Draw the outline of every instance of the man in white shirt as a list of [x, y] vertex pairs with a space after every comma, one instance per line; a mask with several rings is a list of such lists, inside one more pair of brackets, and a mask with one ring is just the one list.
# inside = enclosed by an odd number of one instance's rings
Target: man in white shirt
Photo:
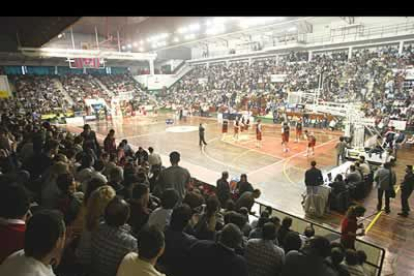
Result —
[[138, 236], [138, 241], [139, 255], [133, 252], [126, 255], [122, 261], [119, 267], [117, 272], [117, 276], [131, 276], [135, 275], [146, 276], [166, 276], [158, 271], [154, 267], [157, 262], [158, 258], [163, 254], [165, 249], [165, 245], [164, 234], [157, 227], [151, 226], [153, 227], [144, 227], [140, 232]]
[[155, 168], [156, 169], [161, 169], [162, 163], [162, 161], [160, 155], [156, 153], [154, 153], [154, 149], [151, 147], [149, 147], [148, 150], [150, 154], [148, 158], [148, 160], [150, 167], [150, 171], [153, 172]]
[[162, 231], [164, 231], [165, 227], [169, 225], [172, 213], [174, 208], [177, 204], [178, 200], [178, 194], [176, 190], [169, 188], [171, 189], [166, 189], [163, 193], [161, 199], [161, 207], [160, 207], [156, 209], [151, 213], [149, 217], [148, 224], [150, 226], [156, 226]]
[[65, 225], [61, 216], [57, 213], [53, 211], [39, 211], [28, 221], [25, 237], [24, 249], [18, 251], [9, 256], [0, 266], [0, 275], [27, 276], [27, 275], [36, 276], [53, 276], [55, 275], [51, 267], [58, 265], [65, 245], [65, 233], [66, 235]]

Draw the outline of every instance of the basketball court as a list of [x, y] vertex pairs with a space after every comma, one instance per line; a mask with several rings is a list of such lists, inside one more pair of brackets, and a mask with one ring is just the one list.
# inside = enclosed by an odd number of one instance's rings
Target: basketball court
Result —
[[[161, 155], [164, 167], [170, 165], [168, 156], [171, 151], [178, 151], [181, 155], [180, 165], [188, 169], [194, 178], [214, 185], [220, 177], [222, 171], [228, 171], [231, 178], [239, 178], [241, 173], [246, 173], [249, 181], [255, 188], [259, 188], [262, 192], [260, 202], [296, 216], [306, 218], [326, 226], [339, 230], [343, 215], [335, 212], [329, 212], [321, 218], [307, 217], [301, 205], [302, 197], [305, 188], [304, 179], [304, 174], [313, 159], [317, 162], [317, 167], [323, 171], [328, 171], [336, 166], [336, 157], [335, 146], [342, 133], [335, 131], [307, 128], [311, 132], [313, 132], [317, 140], [314, 156], [305, 156], [307, 143], [303, 138], [299, 143], [295, 143], [295, 133], [291, 130], [289, 146], [290, 152], [283, 152], [280, 125], [268, 124], [263, 124], [263, 134], [262, 147], [256, 147], [256, 140], [254, 124], [250, 126], [248, 131], [241, 131], [237, 142], [233, 137], [233, 128], [231, 124], [225, 138], [222, 134], [222, 124], [218, 122], [216, 118], [192, 117], [168, 125], [165, 120], [173, 118], [173, 114], [160, 114], [156, 116], [141, 116], [110, 121], [99, 121], [90, 123], [92, 129], [96, 131], [98, 140], [103, 140], [111, 128], [116, 132], [117, 143], [126, 138], [135, 151], [140, 146], [144, 148], [151, 146]], [[361, 202], [367, 209], [365, 222], [367, 233], [361, 239], [371, 242], [385, 248], [387, 252], [384, 269], [385, 275], [387, 271], [396, 271], [399, 263], [404, 264], [398, 268], [402, 271], [412, 271], [410, 264], [403, 255], [414, 256], [413, 248], [414, 240], [407, 231], [407, 227], [413, 226], [414, 219], [401, 219], [396, 214], [399, 209], [399, 199], [393, 200], [391, 206], [393, 214], [376, 213], [376, 192], [373, 188], [369, 195]], [[403, 176], [404, 162], [411, 159], [410, 152], [401, 152], [396, 170], [398, 176]], [[199, 147], [198, 127], [201, 122], [205, 125], [207, 146], [203, 148]], [[82, 131], [82, 125], [77, 126], [67, 126], [68, 130], [78, 133]]]

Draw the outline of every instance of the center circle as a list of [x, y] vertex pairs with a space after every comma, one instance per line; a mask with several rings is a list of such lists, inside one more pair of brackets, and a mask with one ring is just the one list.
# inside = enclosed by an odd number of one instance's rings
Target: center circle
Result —
[[166, 132], [178, 133], [189, 132], [197, 131], [198, 129], [198, 127], [196, 126], [174, 126], [172, 127], [168, 127], [166, 130]]

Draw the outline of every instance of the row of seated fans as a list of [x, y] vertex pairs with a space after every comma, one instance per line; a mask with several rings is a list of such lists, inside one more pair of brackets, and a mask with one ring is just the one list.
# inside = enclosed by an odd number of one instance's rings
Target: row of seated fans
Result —
[[[133, 78], [126, 74], [118, 75], [96, 76], [88, 74], [78, 75], [69, 75], [55, 76], [50, 75], [44, 76], [31, 75], [17, 76], [9, 76], [9, 79], [14, 86], [16, 91], [14, 97], [7, 99], [0, 99], [0, 107], [4, 110], [14, 111], [18, 110], [22, 110], [26, 112], [34, 111], [40, 114], [46, 114], [64, 112], [70, 110], [85, 110], [85, 99], [91, 99], [102, 98], [109, 104], [113, 96], [116, 96], [124, 92], [133, 92], [133, 102], [138, 103], [148, 104], [149, 99], [147, 94]], [[72, 99], [73, 104], [67, 100], [67, 95]]]

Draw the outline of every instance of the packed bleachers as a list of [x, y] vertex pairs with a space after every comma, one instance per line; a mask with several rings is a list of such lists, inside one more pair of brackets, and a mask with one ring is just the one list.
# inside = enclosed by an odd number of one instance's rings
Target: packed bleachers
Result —
[[25, 109], [30, 110], [35, 110], [39, 113], [52, 113], [61, 112], [71, 108], [64, 96], [62, 92], [57, 86], [53, 77], [47, 76], [30, 76], [27, 75], [23, 76], [18, 76], [11, 79], [14, 84], [16, 89], [16, 93], [15, 97], [17, 101], [16, 104], [18, 104]]
[[[366, 254], [351, 247], [347, 230], [345, 243], [331, 242], [321, 229], [308, 224], [303, 233], [293, 231], [292, 220], [289, 216], [283, 217], [267, 209], [261, 211], [259, 218], [252, 219], [252, 206], [261, 193], [245, 178], [241, 179], [232, 193], [226, 174], [219, 179], [216, 186], [197, 183], [188, 170], [179, 166], [180, 155], [177, 151], [170, 154], [171, 166], [162, 163], [160, 156], [151, 148], [147, 151], [141, 148], [134, 152], [125, 140], [118, 147], [115, 139], [116, 133], [110, 132], [102, 144], [87, 124], [81, 134], [75, 135], [46, 123], [8, 114], [2, 114], [0, 126], [1, 173], [0, 180], [0, 275], [37, 275], [46, 268], [50, 275], [91, 275], [126, 276], [140, 274], [149, 269], [156, 275], [159, 271], [168, 275], [264, 275], [345, 275], [356, 270], [361, 275], [371, 275]], [[45, 258], [53, 258], [53, 266], [33, 265]], [[348, 220], [357, 219], [358, 214], [351, 208], [346, 216]], [[215, 264], [203, 268], [206, 259]]]
[[[413, 63], [411, 49], [408, 45], [401, 56], [394, 47], [383, 47], [372, 49], [357, 49], [353, 51], [353, 55], [349, 60], [346, 53], [342, 52], [327, 54], [317, 54], [308, 62], [305, 53], [291, 53], [278, 59], [274, 57], [241, 61], [233, 61], [203, 65], [198, 65], [165, 93], [160, 95], [160, 102], [166, 106], [175, 105], [187, 108], [195, 105], [204, 104], [213, 109], [217, 110], [224, 106], [228, 108], [239, 110], [249, 110], [256, 109], [258, 113], [266, 114], [269, 110], [287, 106], [287, 93], [300, 91], [315, 93], [321, 83], [320, 101], [340, 103], [361, 102], [367, 117], [389, 117], [407, 120], [410, 125], [414, 122], [414, 111], [412, 103], [413, 89], [404, 85], [406, 69], [412, 68]], [[280, 82], [272, 82], [270, 77], [274, 74], [286, 74], [284, 81]]]

